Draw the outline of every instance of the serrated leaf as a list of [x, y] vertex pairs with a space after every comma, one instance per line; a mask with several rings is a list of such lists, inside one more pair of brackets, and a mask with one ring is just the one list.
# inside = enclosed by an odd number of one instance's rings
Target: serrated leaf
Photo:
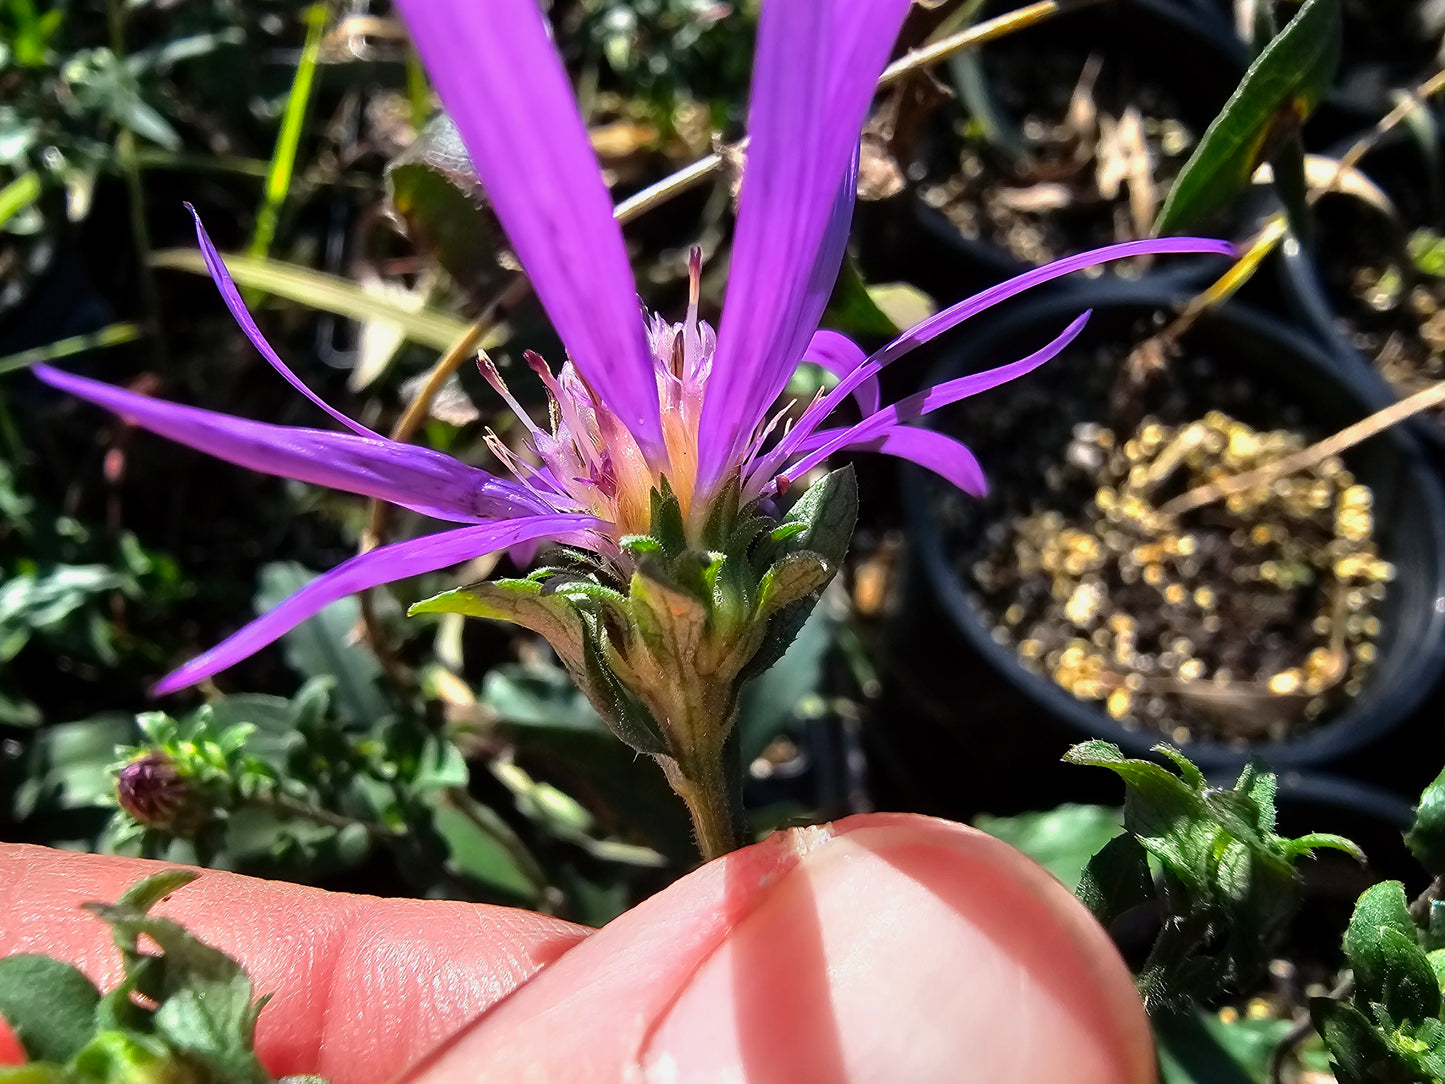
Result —
[[1318, 849], [1331, 849], [1344, 852], [1362, 864], [1366, 862], [1366, 855], [1354, 842], [1344, 837], [1330, 833], [1310, 833], [1295, 839], [1284, 841], [1285, 851], [1290, 854], [1309, 854]]
[[784, 525], [798, 523], [805, 525], [802, 530], [788, 537], [783, 544], [787, 551], [809, 550], [819, 554], [835, 566], [841, 566], [850, 544], [858, 513], [858, 492], [855, 472], [851, 464], [830, 473], [808, 488], [784, 517]]
[[604, 650], [605, 635], [594, 618], [583, 615], [589, 633], [584, 638], [584, 668], [573, 675], [595, 709], [615, 734], [637, 752], [654, 755], [667, 752], [668, 748], [660, 727], [647, 708], [620, 680], [610, 665]]
[[1258, 164], [1269, 159], [1284, 140], [1295, 132], [1330, 88], [1339, 59], [1341, 17], [1339, 0], [1305, 0], [1287, 26], [1276, 36], [1250, 66], [1235, 92], [1212, 122], [1172, 186], [1153, 228], [1156, 234], [1167, 234], [1222, 209], [1247, 185]]
[[1258, 815], [1257, 824], [1262, 835], [1268, 836], [1274, 832], [1277, 819], [1276, 797], [1277, 793], [1277, 778], [1273, 772], [1261, 769], [1258, 765], [1251, 763], [1242, 772], [1235, 789], [1246, 794], [1254, 804]]
[[1119, 774], [1127, 785], [1124, 813], [1125, 828], [1138, 837], [1144, 847], [1163, 861], [1193, 892], [1207, 891], [1206, 874], [1215, 835], [1203, 799], [1177, 776], [1155, 763], [1126, 757], [1111, 743], [1095, 740], [1074, 746], [1064, 757], [1065, 762], [1107, 768]]
[[39, 955], [19, 954], [0, 958], [0, 1016], [9, 1026], [31, 1060], [64, 1063], [85, 1045], [95, 1031], [95, 1010], [101, 994], [85, 975], [69, 963]]

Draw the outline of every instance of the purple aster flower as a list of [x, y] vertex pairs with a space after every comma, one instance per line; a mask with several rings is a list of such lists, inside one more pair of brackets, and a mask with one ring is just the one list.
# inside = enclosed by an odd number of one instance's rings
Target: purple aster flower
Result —
[[[157, 684], [157, 692], [172, 692], [226, 669], [345, 594], [458, 564], [486, 553], [547, 538], [593, 551], [626, 582], [631, 560], [623, 539], [651, 532], [655, 490], [675, 495], [690, 542], [698, 543], [721, 501], [745, 506], [773, 494], [833, 453], [866, 449], [913, 460], [973, 494], [984, 491], [983, 471], [967, 449], [947, 436], [908, 424], [931, 410], [1024, 374], [1057, 354], [1082, 329], [1087, 313], [1033, 355], [991, 371], [954, 380], [882, 408], [876, 376], [888, 363], [982, 310], [1044, 281], [1103, 262], [1146, 253], [1233, 251], [1223, 241], [1177, 238], [1113, 245], [1028, 272], [934, 315], [870, 356], [844, 336], [818, 327], [844, 252], [853, 210], [859, 130], [910, 0], [768, 0], [760, 15], [749, 118], [750, 139], [723, 313], [717, 331], [697, 318], [697, 261], [690, 306], [682, 323], [642, 318], [623, 240], [563, 67], [535, 0], [398, 0], [417, 46], [466, 145], [496, 213], [569, 355], [556, 374], [534, 353], [525, 356], [550, 395], [552, 411], [546, 428], [529, 419], [485, 358], [483, 372], [526, 425], [536, 462], [525, 461], [493, 442], [509, 479], [433, 451], [388, 440], [336, 412], [302, 384], [265, 341], [198, 220], [198, 241], [225, 302], [247, 337], [280, 374], [349, 432], [275, 426], [157, 400], [41, 366], [39, 378], [167, 437], [252, 469], [382, 499], [463, 526], [377, 549], [347, 561]], [[841, 378], [785, 432], [777, 433], [777, 399], [803, 361], [817, 362]], [[849, 399], [861, 409], [862, 421], [840, 425], [831, 420]]]

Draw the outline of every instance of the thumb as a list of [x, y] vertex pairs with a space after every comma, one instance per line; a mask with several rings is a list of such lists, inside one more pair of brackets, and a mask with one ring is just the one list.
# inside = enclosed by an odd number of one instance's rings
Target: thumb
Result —
[[705, 866], [592, 935], [467, 1029], [407, 1077], [409, 1084], [472, 1084], [479, 1081], [934, 1081], [1018, 1084], [1067, 1079], [1074, 1084], [1150, 1084], [1156, 1077], [1149, 1027], [1128, 971], [1106, 935], [1074, 895], [1018, 851], [976, 830], [927, 817], [884, 814], [853, 817], [828, 826], [791, 830]]

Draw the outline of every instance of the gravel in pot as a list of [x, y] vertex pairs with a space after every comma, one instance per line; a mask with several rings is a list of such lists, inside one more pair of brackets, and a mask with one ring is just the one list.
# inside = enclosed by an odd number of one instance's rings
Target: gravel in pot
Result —
[[1203, 763], [1223, 765], [1257, 754], [1275, 763], [1302, 763], [1335, 758], [1393, 725], [1419, 702], [1436, 679], [1445, 642], [1445, 498], [1409, 434], [1393, 431], [1301, 476], [1172, 518], [1159, 512], [1172, 498], [1213, 475], [1236, 473], [1328, 435], [1380, 406], [1378, 386], [1339, 375], [1320, 348], [1264, 315], [1229, 307], [1201, 320], [1163, 371], [1122, 409], [1115, 388], [1118, 363], [1181, 298], [1153, 292], [1151, 284], [1096, 283], [1020, 306], [980, 329], [939, 363], [938, 379], [998, 364], [1086, 307], [1095, 309], [1090, 325], [1071, 348], [1039, 373], [941, 414], [936, 425], [970, 444], [990, 477], [991, 495], [981, 502], [953, 496], [915, 468], [906, 474], [913, 536], [924, 569], [954, 623], [972, 645], [1036, 701], [1085, 732], [1141, 750], [1166, 737]]

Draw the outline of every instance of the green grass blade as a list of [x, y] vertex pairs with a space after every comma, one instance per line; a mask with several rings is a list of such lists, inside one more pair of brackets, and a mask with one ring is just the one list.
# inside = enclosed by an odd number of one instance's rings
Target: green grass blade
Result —
[[60, 340], [38, 347], [0, 358], [0, 375], [41, 363], [46, 363], [93, 349], [108, 347], [133, 341], [141, 337], [142, 329], [136, 324], [122, 322], [109, 325], [97, 331]]
[[[412, 308], [387, 297], [366, 290], [347, 279], [266, 257], [236, 254], [224, 257], [226, 266], [241, 288], [259, 291], [361, 322], [381, 320], [396, 324], [411, 341], [442, 351], [449, 349], [469, 328], [466, 322], [443, 312], [428, 307]], [[207, 275], [200, 251], [192, 249], [173, 249], [155, 253], [152, 259], [153, 266]]]
[[9, 220], [36, 200], [41, 193], [41, 181], [39, 175], [33, 171], [27, 171], [0, 189], [0, 227], [4, 226]]
[[248, 250], [251, 255], [264, 256], [269, 253], [281, 212], [290, 188], [298, 150], [311, 98], [327, 12], [325, 4], [314, 4], [305, 13], [308, 30], [286, 105], [264, 185], [262, 201]]

